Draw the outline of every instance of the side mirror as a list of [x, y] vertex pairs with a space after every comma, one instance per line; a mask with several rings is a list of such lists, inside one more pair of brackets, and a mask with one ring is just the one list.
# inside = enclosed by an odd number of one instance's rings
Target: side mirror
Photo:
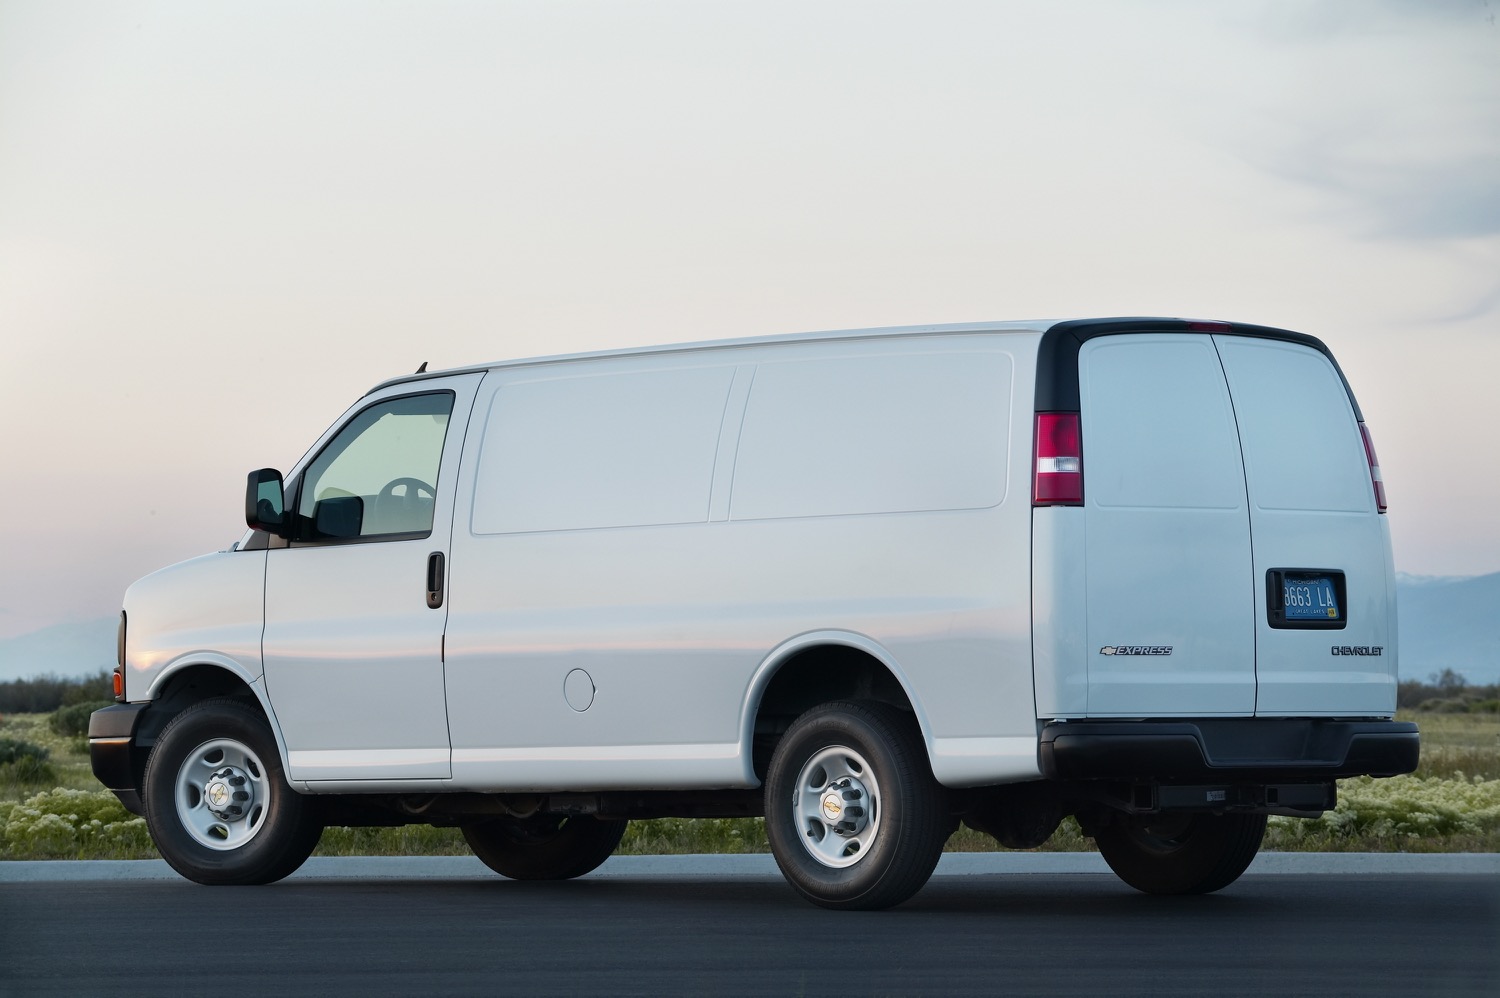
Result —
[[245, 512], [247, 526], [285, 539], [289, 533], [285, 508], [284, 487], [281, 473], [277, 469], [264, 468], [249, 473], [247, 481]]

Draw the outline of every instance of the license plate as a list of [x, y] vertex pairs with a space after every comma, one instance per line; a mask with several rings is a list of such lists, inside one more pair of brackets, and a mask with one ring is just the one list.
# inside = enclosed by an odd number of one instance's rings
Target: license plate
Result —
[[1284, 618], [1288, 621], [1337, 621], [1341, 619], [1342, 613], [1333, 579], [1327, 576], [1303, 577], [1283, 576], [1283, 598]]

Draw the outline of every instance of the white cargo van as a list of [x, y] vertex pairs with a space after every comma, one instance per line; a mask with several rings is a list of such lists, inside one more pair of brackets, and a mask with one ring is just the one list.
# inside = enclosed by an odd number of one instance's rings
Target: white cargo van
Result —
[[1268, 814], [1315, 815], [1334, 805], [1336, 777], [1409, 773], [1419, 758], [1416, 726], [1393, 721], [1397, 672], [1393, 577], [1381, 475], [1357, 405], [1327, 348], [1311, 336], [1255, 326], [1161, 318], [870, 329], [526, 360], [395, 378], [363, 396], [285, 477], [269, 469], [250, 474], [246, 534], [233, 548], [158, 571], [130, 587], [121, 620], [115, 704], [91, 719], [93, 771], [148, 824], [163, 857], [200, 883], [265, 883], [288, 875], [310, 854], [324, 825], [456, 825], [485, 864], [509, 878], [558, 879], [585, 874], [611, 855], [632, 817], [764, 815], [777, 864], [807, 899], [835, 909], [892, 906], [921, 889], [960, 820], [1014, 848], [1037, 847], [1072, 813], [1121, 877], [1142, 891], [1196, 894], [1229, 885], [1256, 855]]

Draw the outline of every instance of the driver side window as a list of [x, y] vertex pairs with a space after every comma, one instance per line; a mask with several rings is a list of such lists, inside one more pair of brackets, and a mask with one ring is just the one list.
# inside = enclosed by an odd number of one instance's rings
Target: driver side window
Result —
[[369, 407], [352, 418], [303, 473], [297, 509], [300, 541], [426, 535], [432, 529], [436, 484], [446, 430], [455, 397], [451, 391], [384, 400]]

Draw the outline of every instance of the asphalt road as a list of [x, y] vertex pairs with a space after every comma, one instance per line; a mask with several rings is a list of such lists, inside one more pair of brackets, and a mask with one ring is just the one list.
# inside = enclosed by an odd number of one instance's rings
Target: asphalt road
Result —
[[809, 906], [777, 879], [760, 875], [595, 877], [567, 883], [526, 884], [479, 877], [441, 879], [299, 878], [264, 888], [206, 888], [164, 879], [0, 882], [0, 995], [156, 995], [737, 994], [861, 996], [934, 994], [1139, 995], [1484, 995], [1500, 995], [1500, 875], [1378, 873], [1299, 875], [1249, 874], [1217, 896], [1153, 899], [1099, 873], [938, 876], [907, 905], [881, 913], [834, 913]]

